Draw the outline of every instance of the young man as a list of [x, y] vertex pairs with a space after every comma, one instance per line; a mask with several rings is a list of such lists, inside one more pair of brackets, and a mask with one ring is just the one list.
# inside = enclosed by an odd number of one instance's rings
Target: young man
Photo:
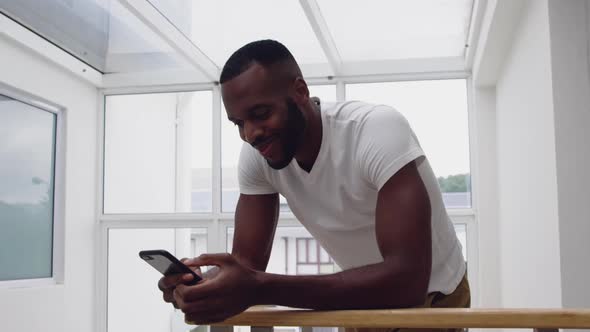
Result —
[[[404, 117], [390, 107], [359, 102], [346, 102], [329, 105], [310, 98], [307, 85], [293, 56], [282, 44], [267, 39], [245, 45], [234, 53], [225, 64], [220, 78], [222, 94], [229, 121], [233, 121], [245, 143], [240, 155], [239, 170], [240, 195], [235, 215], [235, 233], [232, 254], [206, 254], [183, 262], [191, 267], [213, 265], [218, 267], [205, 275], [203, 281], [193, 286], [182, 285], [190, 276], [165, 277], [158, 282], [166, 300], [184, 311], [187, 321], [202, 323], [221, 321], [256, 304], [271, 304], [314, 309], [391, 308], [419, 306], [436, 307], [469, 307], [470, 298], [461, 247], [445, 209], [436, 178], [416, 138]], [[344, 271], [330, 275], [292, 276], [265, 273], [278, 217], [279, 193], [285, 196], [293, 213]]]

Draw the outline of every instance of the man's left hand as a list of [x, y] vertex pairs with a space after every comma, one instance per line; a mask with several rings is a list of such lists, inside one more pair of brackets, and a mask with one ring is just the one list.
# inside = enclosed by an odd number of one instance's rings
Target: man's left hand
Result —
[[255, 298], [258, 285], [257, 272], [243, 265], [230, 254], [204, 254], [196, 258], [189, 260], [185, 264], [201, 266], [217, 266], [220, 271], [212, 278], [205, 278], [194, 286], [178, 285], [174, 291], [173, 296], [178, 306], [185, 314], [185, 321], [196, 324], [206, 324], [220, 322], [245, 310], [256, 303]]

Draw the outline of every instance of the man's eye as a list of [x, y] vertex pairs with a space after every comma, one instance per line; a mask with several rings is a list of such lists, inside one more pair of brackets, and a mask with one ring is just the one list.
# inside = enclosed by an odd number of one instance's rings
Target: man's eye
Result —
[[268, 109], [260, 109], [255, 112], [254, 116], [259, 119], [263, 119], [267, 118], [270, 114], [270, 110]]

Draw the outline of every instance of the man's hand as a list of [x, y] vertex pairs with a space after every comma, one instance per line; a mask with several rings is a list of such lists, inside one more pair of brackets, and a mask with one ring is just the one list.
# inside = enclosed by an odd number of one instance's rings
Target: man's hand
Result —
[[173, 293], [173, 300], [184, 313], [186, 321], [197, 324], [206, 324], [222, 321], [243, 311], [255, 304], [255, 296], [258, 285], [257, 272], [243, 265], [230, 254], [204, 254], [188, 261], [186, 265], [207, 266], [217, 266], [219, 269], [214, 277], [205, 279], [194, 286], [177, 285]]
[[[190, 274], [178, 274], [160, 278], [158, 283], [158, 287], [163, 293], [163, 298], [165, 302], [172, 303], [174, 307], [178, 309], [177, 303], [175, 301], [173, 297], [173, 291], [178, 285], [182, 285], [190, 282], [193, 280], [193, 276]], [[193, 264], [188, 264], [189, 260], [186, 258], [182, 258], [181, 262], [190, 267], [198, 275], [202, 277], [202, 275], [199, 267]]]

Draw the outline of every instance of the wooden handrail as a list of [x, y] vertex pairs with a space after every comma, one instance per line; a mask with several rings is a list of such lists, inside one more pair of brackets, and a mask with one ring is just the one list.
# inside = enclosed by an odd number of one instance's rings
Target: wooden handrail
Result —
[[322, 311], [306, 310], [278, 307], [254, 307], [215, 326], [257, 326], [261, 327], [280, 326], [344, 327], [403, 328], [534, 328], [538, 329], [581, 328], [586, 329], [590, 328], [590, 309], [483, 309], [479, 308], [465, 309], [450, 308], [446, 309], [405, 309], [383, 310], [352, 310]]

